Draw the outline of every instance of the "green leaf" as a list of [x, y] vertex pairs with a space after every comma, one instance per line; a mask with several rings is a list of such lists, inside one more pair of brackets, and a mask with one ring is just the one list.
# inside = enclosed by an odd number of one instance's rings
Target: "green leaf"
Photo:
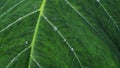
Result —
[[119, 16], [120, 8], [120, 1], [118, 0], [0, 0], [0, 68], [119, 68], [120, 66], [120, 18], [120, 14]]

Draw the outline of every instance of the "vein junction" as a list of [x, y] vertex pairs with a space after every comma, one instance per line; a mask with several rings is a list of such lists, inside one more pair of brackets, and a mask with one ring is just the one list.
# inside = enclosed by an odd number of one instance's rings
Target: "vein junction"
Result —
[[31, 49], [29, 61], [28, 68], [30, 68], [30, 63], [31, 65], [32, 58], [35, 58], [33, 56], [34, 52], [35, 42], [36, 40], [39, 27], [41, 18], [43, 15], [44, 8], [45, 6], [46, 0], [43, 0], [42, 4], [39, 10], [40, 14], [39, 12], [39, 15], [35, 29], [35, 30], [32, 41], [31, 46], [30, 44]]

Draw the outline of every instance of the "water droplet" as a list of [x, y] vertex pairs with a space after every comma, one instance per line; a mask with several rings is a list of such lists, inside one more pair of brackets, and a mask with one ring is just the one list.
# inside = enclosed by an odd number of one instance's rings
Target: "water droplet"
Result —
[[66, 42], [68, 40], [64, 39], [63, 41]]
[[28, 41], [26, 41], [25, 44], [28, 44]]
[[100, 2], [100, 0], [95, 0], [98, 2]]
[[74, 51], [73, 47], [72, 49], [71, 47], [71, 51]]
[[21, 17], [17, 20], [21, 20], [22, 18]]
[[57, 27], [54, 27], [54, 31], [57, 31], [58, 30]]
[[65, 0], [66, 4], [68, 4], [70, 3], [66, 0]]
[[48, 20], [46, 19], [48, 18], [44, 17], [45, 20]]

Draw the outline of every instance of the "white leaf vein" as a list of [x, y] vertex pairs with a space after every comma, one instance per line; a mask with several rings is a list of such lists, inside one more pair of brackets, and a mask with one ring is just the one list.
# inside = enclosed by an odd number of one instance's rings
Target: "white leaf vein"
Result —
[[0, 30], [0, 33], [11, 27], [13, 25], [25, 18], [39, 11], [40, 10], [36, 10], [34, 11], [29, 13], [19, 18], [5, 27], [4, 28]]

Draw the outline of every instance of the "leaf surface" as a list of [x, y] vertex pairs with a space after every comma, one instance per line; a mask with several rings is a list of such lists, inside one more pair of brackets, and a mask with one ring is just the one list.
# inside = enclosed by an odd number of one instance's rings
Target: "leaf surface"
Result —
[[120, 1], [118, 0], [64, 0], [0, 0], [0, 68], [119, 68], [120, 66], [120, 14], [119, 16], [120, 8]]

